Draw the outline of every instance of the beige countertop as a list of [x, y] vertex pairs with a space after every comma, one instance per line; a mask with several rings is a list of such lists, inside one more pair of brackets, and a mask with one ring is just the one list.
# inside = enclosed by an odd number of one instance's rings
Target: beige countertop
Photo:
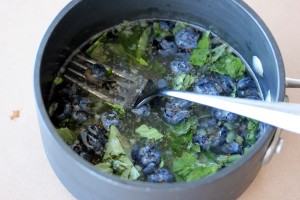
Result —
[[[36, 52], [45, 31], [55, 16], [69, 1], [65, 0], [46, 0], [42, 1], [30, 0], [25, 1], [17, 0], [4, 0], [1, 4], [0, 11], [1, 15], [0, 20], [0, 67], [2, 71], [0, 75], [0, 89], [1, 93], [0, 100], [0, 199], [29, 199], [33, 200], [70, 199], [75, 199], [61, 184], [49, 165], [43, 149], [37, 119], [33, 94], [33, 71]], [[300, 199], [300, 135], [284, 131], [281, 135], [285, 143], [280, 154], [273, 157], [270, 163], [262, 167], [258, 175], [246, 192], [239, 198], [240, 200], [265, 199], [279, 200], [286, 199]], [[300, 42], [299, 38], [300, 34], [300, 0], [245, 0], [249, 5], [260, 15], [272, 32], [279, 45], [285, 63], [286, 73], [288, 77], [300, 78]], [[300, 103], [300, 89], [288, 89], [287, 93], [291, 102]], [[11, 118], [14, 111], [19, 111], [19, 117]]]

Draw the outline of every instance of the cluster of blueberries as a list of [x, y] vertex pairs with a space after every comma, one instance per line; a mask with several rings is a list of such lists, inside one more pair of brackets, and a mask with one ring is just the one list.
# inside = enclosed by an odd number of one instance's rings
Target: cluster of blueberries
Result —
[[[193, 143], [200, 145], [201, 149], [215, 151], [216, 153], [231, 154], [242, 154], [242, 147], [249, 146], [246, 141], [241, 145], [234, 141], [229, 142], [225, 141], [230, 130], [224, 126], [225, 123], [234, 124], [239, 118], [236, 114], [217, 109], [212, 109], [211, 113], [211, 117], [199, 123], [193, 138]], [[189, 27], [181, 30], [174, 35], [174, 37], [156, 39], [157, 45], [159, 49], [159, 53], [163, 56], [172, 56], [176, 59], [170, 63], [170, 68], [174, 74], [186, 74], [191, 72], [192, 67], [189, 60], [191, 50], [197, 47], [197, 43], [201, 34]], [[195, 82], [191, 88], [194, 92], [202, 94], [217, 95], [227, 96], [234, 95], [241, 98], [259, 99], [257, 86], [252, 77], [248, 76], [239, 80], [237, 83], [231, 77], [224, 75], [217, 76], [213, 75], [207, 74], [199, 80]], [[192, 103], [182, 100], [176, 99], [172, 99], [165, 103], [162, 116], [165, 121], [173, 125], [177, 125], [190, 117]], [[166, 30], [170, 30], [174, 27], [173, 23], [160, 22], [160, 27]], [[241, 126], [239, 133], [244, 139], [246, 136], [245, 126]], [[165, 81], [160, 80], [159, 87], [163, 82], [163, 87], [167, 89], [168, 85]], [[246, 121], [240, 122], [245, 124], [248, 122]]]
[[[199, 38], [200, 37], [200, 33], [196, 31], [192, 28], [190, 27], [180, 29], [174, 36], [172, 35], [165, 37], [157, 37], [153, 42], [154, 45], [157, 49], [159, 54], [166, 57], [170, 56], [177, 57], [185, 57], [185, 56], [187, 52], [188, 51], [197, 47]], [[160, 27], [162, 30], [172, 32], [172, 30], [175, 26], [175, 22], [170, 22], [160, 21]]]
[[[229, 77], [225, 75], [223, 75], [218, 78], [204, 78], [200, 80], [194, 84], [194, 92], [202, 94], [217, 95], [230, 96], [234, 91], [235, 85], [234, 80]], [[163, 116], [166, 121], [174, 125], [177, 125], [190, 116], [189, 108], [191, 107], [192, 103], [184, 100], [175, 99], [171, 99], [170, 101], [166, 103], [163, 113]], [[238, 97], [243, 98], [255, 99], [259, 99], [257, 87], [253, 79], [249, 76], [248, 76], [238, 81], [237, 86], [236, 92]], [[223, 112], [220, 111], [219, 113], [228, 113], [228, 116], [222, 117], [222, 121], [225, 118], [232, 122], [234, 120], [229, 118], [237, 115], [223, 111]]]
[[161, 168], [160, 166], [161, 160], [161, 154], [156, 148], [152, 146], [147, 145], [143, 147], [139, 147], [137, 146], [133, 147], [131, 154], [131, 156], [134, 161], [135, 165], [138, 165], [142, 167], [142, 171], [145, 176], [147, 176], [147, 181], [150, 182], [158, 183], [169, 182], [174, 182], [175, 180], [174, 176], [173, 175], [170, 171], [165, 168]]

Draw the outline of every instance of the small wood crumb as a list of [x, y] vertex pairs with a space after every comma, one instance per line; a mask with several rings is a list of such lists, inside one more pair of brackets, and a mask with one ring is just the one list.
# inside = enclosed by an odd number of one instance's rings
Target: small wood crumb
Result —
[[20, 110], [17, 110], [13, 111], [12, 115], [10, 117], [11, 120], [15, 120], [20, 117]]

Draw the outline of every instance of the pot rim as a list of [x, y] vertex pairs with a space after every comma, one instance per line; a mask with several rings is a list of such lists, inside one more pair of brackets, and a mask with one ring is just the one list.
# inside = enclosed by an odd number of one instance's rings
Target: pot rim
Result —
[[[156, 184], [138, 181], [134, 181], [124, 180], [119, 177], [96, 169], [95, 166], [78, 156], [62, 139], [56, 132], [56, 130], [49, 117], [43, 101], [41, 89], [40, 76], [41, 63], [43, 56], [44, 50], [53, 31], [65, 14], [82, 1], [80, 0], [73, 0], [66, 5], [59, 13], [52, 22], [44, 35], [37, 53], [34, 71], [34, 92], [38, 115], [41, 117], [40, 123], [42, 123], [41, 127], [47, 127], [51, 135], [63, 150], [67, 152], [77, 165], [87, 173], [93, 176], [97, 177], [97, 179], [110, 183], [116, 186], [127, 188], [133, 188], [143, 190], [147, 189], [164, 190], [168, 189], [171, 190], [183, 190], [187, 188], [198, 187], [205, 184], [209, 184], [224, 177], [229, 175], [240, 168], [242, 168], [244, 162], [253, 158], [266, 142], [269, 134], [273, 134], [276, 128], [269, 126], [266, 131], [261, 137], [253, 146], [247, 154], [242, 156], [240, 159], [233, 164], [219, 171], [215, 174], [205, 177], [205, 178], [189, 182], [181, 182], [161, 184]], [[277, 95], [274, 99], [274, 101], [284, 101], [285, 89], [284, 81], [285, 77], [284, 66], [280, 51], [272, 34], [260, 17], [256, 14], [254, 10], [241, 0], [230, 0], [234, 3], [244, 12], [253, 19], [264, 34], [268, 45], [272, 47], [272, 53], [278, 67], [277, 82], [281, 84], [277, 89]]]

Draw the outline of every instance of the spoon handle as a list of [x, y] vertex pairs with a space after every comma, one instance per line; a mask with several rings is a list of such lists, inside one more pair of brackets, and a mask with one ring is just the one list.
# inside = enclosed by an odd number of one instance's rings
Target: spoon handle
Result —
[[268, 102], [264, 101], [247, 99], [227, 97], [223, 96], [216, 96], [200, 94], [188, 92], [180, 91], [165, 90], [160, 92], [160, 96], [169, 96], [178, 98], [209, 106], [228, 111], [266, 123], [286, 130], [300, 134], [300, 105], [296, 104], [287, 103], [281, 102]]

